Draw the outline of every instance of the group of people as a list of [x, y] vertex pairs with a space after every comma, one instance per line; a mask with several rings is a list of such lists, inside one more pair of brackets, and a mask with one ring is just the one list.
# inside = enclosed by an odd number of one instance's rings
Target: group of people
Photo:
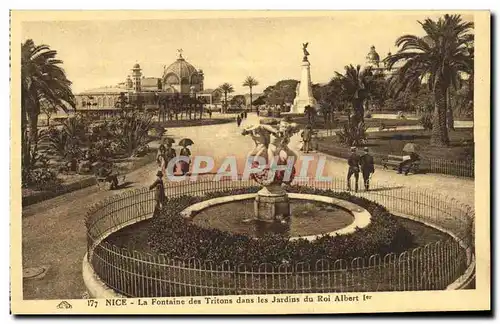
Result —
[[238, 128], [241, 124], [243, 120], [247, 118], [247, 111], [245, 111], [240, 114], [238, 114], [236, 120]]
[[348, 165], [347, 186], [348, 190], [351, 191], [351, 179], [354, 174], [355, 182], [355, 191], [358, 191], [359, 175], [360, 171], [362, 173], [365, 190], [369, 192], [370, 179], [374, 172], [375, 172], [373, 156], [370, 155], [367, 147], [364, 148], [362, 154], [358, 155], [356, 147], [351, 147], [350, 154], [347, 161]]
[[[152, 185], [148, 188], [151, 190], [155, 189], [155, 194], [156, 208], [162, 207], [166, 201], [165, 191], [163, 179], [164, 176], [168, 175], [168, 166], [169, 162], [177, 156], [175, 149], [172, 146], [172, 142], [168, 142], [165, 144], [160, 144], [156, 158], [159, 169], [156, 174], [156, 179]], [[174, 175], [179, 170], [182, 176], [189, 172], [190, 164], [190, 160], [191, 152], [187, 146], [188, 145], [183, 145], [179, 152], [179, 156], [187, 157], [187, 161], [181, 160], [174, 165], [173, 171]]]

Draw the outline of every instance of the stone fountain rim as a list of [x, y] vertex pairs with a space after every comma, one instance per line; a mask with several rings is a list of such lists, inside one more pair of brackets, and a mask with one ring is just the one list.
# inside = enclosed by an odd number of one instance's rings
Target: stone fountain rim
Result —
[[[326, 235], [334, 236], [350, 234], [361, 228], [368, 226], [371, 222], [371, 214], [365, 209], [358, 205], [348, 201], [336, 198], [326, 196], [311, 194], [291, 193], [287, 193], [288, 197], [295, 200], [310, 200], [334, 205], [349, 212], [353, 216], [354, 220], [351, 224], [341, 229], [331, 232], [305, 236], [295, 236], [288, 239], [292, 241], [303, 239], [310, 241], [314, 241]], [[233, 195], [219, 197], [206, 200], [194, 204], [181, 211], [181, 216], [190, 219], [194, 218], [196, 214], [205, 209], [218, 205], [230, 202], [254, 199], [257, 195], [257, 193], [251, 193], [247, 194]]]

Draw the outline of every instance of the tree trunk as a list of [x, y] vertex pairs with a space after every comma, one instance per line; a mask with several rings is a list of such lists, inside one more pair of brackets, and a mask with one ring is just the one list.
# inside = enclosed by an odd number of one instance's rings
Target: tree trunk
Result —
[[224, 105], [223, 112], [226, 113], [227, 111], [227, 92], [225, 92], [224, 95]]
[[446, 108], [446, 89], [439, 81], [434, 87], [434, 103], [435, 101], [432, 127], [431, 138], [430, 144], [434, 146], [446, 146], [449, 144], [448, 131], [446, 121], [446, 116], [447, 112]]
[[451, 99], [450, 88], [448, 87], [446, 92], [447, 110], [447, 126], [449, 130], [453, 130], [454, 132], [454, 125], [453, 108], [451, 104]]
[[31, 146], [36, 144], [38, 140], [38, 114], [30, 114], [29, 119], [29, 137], [27, 145], [27, 155], [26, 160], [29, 161], [26, 165], [28, 169], [32, 167], [33, 157], [34, 154], [36, 154], [36, 149], [35, 151], [31, 151]]
[[[27, 130], [27, 125], [28, 123], [24, 109], [23, 109], [21, 113], [22, 114], [21, 119], [21, 137], [22, 153], [21, 151], [22, 157], [22, 171], [26, 171], [30, 169], [30, 152]], [[22, 172], [23, 180], [24, 181], [25, 172]]]
[[249, 87], [250, 91], [250, 112], [254, 111], [253, 110], [252, 103], [252, 87]]
[[352, 103], [353, 107], [353, 123], [357, 125], [358, 124], [364, 121], [364, 113], [363, 100], [362, 100], [358, 98], [356, 99], [354, 99]]

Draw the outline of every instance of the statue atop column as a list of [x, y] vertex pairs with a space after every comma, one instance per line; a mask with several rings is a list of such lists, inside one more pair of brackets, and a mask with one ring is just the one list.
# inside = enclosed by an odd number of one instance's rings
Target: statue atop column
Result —
[[304, 53], [303, 62], [308, 61], [308, 57], [310, 54], [307, 50], [308, 42], [302, 44], [303, 46], [303, 55]]
[[304, 42], [306, 43], [302, 43], [303, 55], [304, 53], [303, 59], [301, 63], [301, 76], [300, 81], [297, 85], [296, 94], [293, 105], [291, 111], [293, 113], [305, 114], [305, 107], [309, 105], [315, 107], [317, 104], [317, 102], [313, 95], [312, 89], [312, 85], [310, 71], [310, 63], [308, 57], [310, 54], [307, 49], [309, 42]]

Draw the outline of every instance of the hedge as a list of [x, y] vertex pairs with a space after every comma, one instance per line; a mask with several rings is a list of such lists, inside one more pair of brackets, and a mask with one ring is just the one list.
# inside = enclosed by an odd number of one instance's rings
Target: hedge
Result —
[[271, 233], [261, 238], [257, 239], [247, 236], [214, 229], [208, 229], [199, 226], [181, 216], [180, 212], [187, 207], [200, 201], [222, 196], [242, 194], [259, 191], [259, 187], [233, 190], [210, 194], [203, 197], [184, 196], [170, 199], [168, 203], [168, 207], [157, 211], [152, 219], [148, 230], [150, 247], [157, 253], [162, 253], [171, 258], [195, 258], [206, 261], [222, 262], [226, 260], [235, 265], [243, 263], [254, 265], [269, 263], [275, 265], [284, 264], [295, 264], [299, 262], [307, 262], [311, 264], [321, 259], [331, 260], [344, 259], [381, 254], [402, 252], [413, 246], [413, 235], [400, 224], [397, 217], [391, 214], [382, 206], [364, 198], [353, 196], [345, 192], [340, 193], [329, 190], [324, 190], [295, 186], [290, 186], [287, 192], [314, 194], [342, 199], [357, 204], [370, 212], [372, 217], [369, 225], [350, 234], [338, 236], [324, 235], [313, 242], [303, 239], [290, 241], [286, 236]]

